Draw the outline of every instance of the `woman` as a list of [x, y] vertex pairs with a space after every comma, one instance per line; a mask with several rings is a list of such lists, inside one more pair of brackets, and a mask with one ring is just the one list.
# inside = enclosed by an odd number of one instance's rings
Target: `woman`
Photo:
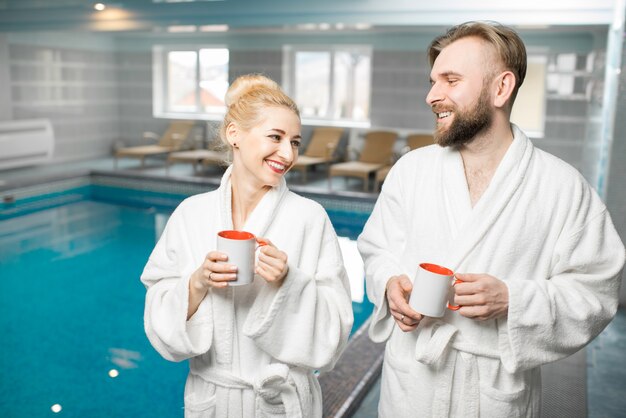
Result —
[[[187, 198], [173, 213], [140, 278], [146, 286], [145, 329], [150, 342], [164, 358], [174, 361], [190, 359], [190, 369], [185, 388], [185, 417], [250, 417], [259, 416], [322, 417], [321, 390], [313, 371], [331, 369], [345, 346], [353, 321], [349, 286], [336, 236], [325, 211], [319, 204], [290, 192], [283, 177], [296, 161], [301, 138], [299, 113], [295, 104], [274, 82], [263, 76], [253, 75], [236, 79], [226, 94], [227, 112], [220, 131], [222, 139], [232, 150], [233, 160], [217, 190]], [[267, 243], [259, 251], [254, 283], [244, 286], [228, 286], [236, 278], [236, 269], [229, 265], [226, 254], [215, 251], [217, 232], [232, 229], [252, 232], [259, 242]]]

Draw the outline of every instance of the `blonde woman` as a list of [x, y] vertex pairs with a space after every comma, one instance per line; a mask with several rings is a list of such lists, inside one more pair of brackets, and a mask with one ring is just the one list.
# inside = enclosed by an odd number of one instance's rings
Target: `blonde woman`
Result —
[[[172, 361], [190, 360], [190, 369], [185, 388], [185, 417], [322, 417], [321, 390], [313, 371], [331, 369], [345, 346], [353, 321], [349, 285], [335, 233], [325, 211], [319, 204], [290, 192], [283, 177], [296, 161], [301, 140], [301, 124], [297, 106], [274, 82], [264, 76], [250, 75], [236, 79], [226, 94], [227, 109], [220, 135], [232, 152], [232, 165], [227, 169], [217, 190], [187, 198], [173, 213], [140, 278], [147, 288], [145, 311], [145, 330], [152, 345], [165, 358]], [[245, 286], [230, 286], [229, 282], [237, 278], [237, 271], [228, 261], [226, 254], [215, 251], [218, 231], [233, 229], [248, 231], [267, 244], [260, 249], [253, 283]]]

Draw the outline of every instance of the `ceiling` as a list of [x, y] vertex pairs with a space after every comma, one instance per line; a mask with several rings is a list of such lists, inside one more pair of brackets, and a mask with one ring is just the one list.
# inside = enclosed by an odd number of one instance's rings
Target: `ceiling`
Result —
[[95, 0], [0, 0], [0, 32], [69, 31], [114, 32], [144, 32], [167, 31], [169, 27], [191, 27], [220, 30], [253, 32], [258, 31], [343, 31], [347, 30], [390, 31], [417, 31], [443, 27], [469, 20], [494, 20], [507, 24], [540, 31], [547, 28], [566, 30], [576, 27], [604, 27], [612, 21], [614, 10], [614, 0], [525, 0], [524, 5], [512, 4], [498, 0], [448, 0], [443, 4], [413, 0], [191, 0], [99, 0], [107, 6], [101, 11], [94, 9]]

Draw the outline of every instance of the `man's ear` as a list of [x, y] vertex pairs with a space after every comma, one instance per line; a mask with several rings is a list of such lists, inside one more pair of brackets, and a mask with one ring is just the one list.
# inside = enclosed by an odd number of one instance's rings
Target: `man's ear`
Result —
[[506, 106], [509, 102], [512, 95], [515, 87], [516, 81], [514, 74], [510, 71], [505, 71], [496, 77], [496, 81], [494, 102], [494, 106], [501, 108]]

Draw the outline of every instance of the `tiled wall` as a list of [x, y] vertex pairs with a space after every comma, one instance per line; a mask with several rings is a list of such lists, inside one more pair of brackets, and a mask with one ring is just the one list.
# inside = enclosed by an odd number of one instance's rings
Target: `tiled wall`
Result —
[[[11, 93], [8, 87], [11, 83], [10, 72], [10, 68], [7, 64], [3, 65], [1, 63], [9, 63], [9, 46], [7, 36], [3, 34], [0, 34], [0, 107], [0, 121], [13, 120], [11, 100]], [[2, 86], [8, 86], [3, 89]]]
[[109, 155], [113, 141], [119, 136], [119, 104], [117, 78], [117, 67], [115, 53], [110, 51], [86, 50], [13, 43], [9, 45], [9, 56], [11, 107], [13, 119], [49, 118], [52, 122], [55, 135], [55, 151], [53, 161], [63, 161]]
[[[152, 42], [145, 40], [136, 44], [131, 50], [124, 50], [125, 39], [113, 44], [110, 51], [53, 47], [15, 43], [9, 44], [12, 104], [13, 117], [17, 119], [47, 117], [52, 119], [57, 141], [56, 160], [62, 160], [107, 155], [116, 144], [134, 145], [140, 144], [143, 131], [163, 132], [169, 122], [152, 117]], [[375, 44], [372, 59], [372, 92], [371, 113], [372, 127], [397, 129], [403, 133], [411, 131], [432, 131], [434, 124], [431, 113], [424, 101], [429, 88], [428, 77], [429, 67], [425, 52], [403, 46], [396, 49], [392, 44]], [[559, 156], [584, 172], [583, 149], [589, 109], [588, 103], [551, 97], [547, 100], [545, 137], [535, 140], [536, 145]], [[238, 47], [231, 49], [230, 66], [232, 80], [238, 75], [253, 72], [262, 72], [280, 82], [282, 75], [282, 50], [279, 45], [273, 44], [264, 49], [257, 46], [253, 48]]]
[[142, 133], [148, 131], [159, 133], [167, 128], [167, 121], [153, 118], [152, 113], [152, 53], [149, 49], [144, 51], [120, 52], [116, 53], [116, 60], [118, 80], [118, 91], [119, 103], [118, 116], [120, 121], [119, 140], [118, 145], [140, 145], [142, 141]]
[[429, 75], [430, 69], [426, 52], [399, 50], [374, 50], [372, 60], [371, 120], [373, 126], [412, 130], [422, 130], [431, 131], [434, 126], [434, 120], [431, 111], [424, 101], [429, 89]]

